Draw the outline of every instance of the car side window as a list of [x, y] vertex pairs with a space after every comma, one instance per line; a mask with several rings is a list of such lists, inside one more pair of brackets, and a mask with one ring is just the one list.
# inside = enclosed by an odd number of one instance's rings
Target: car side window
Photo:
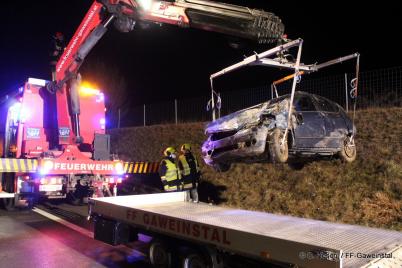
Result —
[[305, 111], [316, 111], [316, 109], [313, 102], [312, 101], [310, 97], [306, 96], [300, 96], [296, 101], [295, 105], [296, 111], [300, 111], [298, 112]]
[[338, 112], [336, 105], [335, 105], [328, 100], [323, 98], [317, 97], [316, 96], [317, 105], [318, 103], [318, 108], [320, 111], [327, 112]]

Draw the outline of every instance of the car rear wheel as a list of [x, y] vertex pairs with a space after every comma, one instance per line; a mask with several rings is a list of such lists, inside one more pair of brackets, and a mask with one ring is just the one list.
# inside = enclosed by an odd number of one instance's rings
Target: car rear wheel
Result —
[[277, 128], [272, 132], [270, 139], [269, 140], [269, 149], [271, 161], [274, 163], [285, 163], [288, 159], [288, 147], [287, 138], [283, 143], [283, 138], [285, 134], [284, 131], [281, 130]]
[[352, 162], [356, 159], [357, 153], [356, 146], [354, 140], [354, 138], [348, 137], [346, 137], [343, 143], [343, 146], [340, 152], [339, 151], [339, 156], [343, 162], [347, 162], [348, 163]]

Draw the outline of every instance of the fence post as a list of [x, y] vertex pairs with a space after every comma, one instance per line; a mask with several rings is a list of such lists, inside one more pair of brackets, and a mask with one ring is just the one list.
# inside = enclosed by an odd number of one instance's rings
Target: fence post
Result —
[[178, 122], [178, 112], [177, 103], [177, 99], [174, 100], [175, 108], [175, 123], [177, 126]]
[[346, 112], [348, 112], [348, 86], [347, 73], [345, 73], [345, 98]]
[[143, 108], [143, 126], [146, 126], [146, 106], [144, 103]]

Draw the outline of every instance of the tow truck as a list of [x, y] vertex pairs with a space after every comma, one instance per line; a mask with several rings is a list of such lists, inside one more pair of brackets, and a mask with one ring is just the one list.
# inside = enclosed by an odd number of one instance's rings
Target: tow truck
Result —
[[125, 244], [141, 239], [144, 235], [150, 240], [148, 258], [155, 267], [181, 267], [185, 268], [204, 267], [271, 267], [346, 268], [378, 268], [383, 267], [396, 268], [402, 266], [402, 236], [400, 232], [306, 219], [260, 212], [243, 210], [200, 203], [189, 202], [183, 192], [97, 198], [90, 199], [90, 214], [95, 223], [94, 238], [112, 245]]
[[[11, 209], [17, 204], [31, 207], [36, 197], [57, 198], [64, 198], [72, 193], [91, 188], [99, 189], [96, 196], [102, 196], [102, 187], [111, 183], [116, 187], [116, 182], [122, 181], [122, 176], [138, 165], [134, 163], [125, 163], [110, 153], [110, 138], [105, 132], [105, 110], [103, 93], [96, 89], [86, 87], [81, 84], [81, 78], [78, 71], [87, 55], [106, 32], [111, 22], [121, 32], [131, 32], [137, 24], [170, 24], [185, 28], [192, 27], [247, 39], [253, 40], [259, 43], [273, 43], [280, 39], [284, 31], [284, 26], [279, 18], [272, 13], [229, 4], [200, 0], [155, 1], [145, 0], [96, 0], [91, 5], [84, 18], [58, 61], [51, 81], [33, 78], [29, 78], [22, 87], [2, 100], [3, 108], [0, 122], [3, 139], [3, 156], [0, 160], [0, 171], [2, 175], [0, 186], [0, 195], [6, 207]], [[145, 166], [155, 166], [154, 163], [144, 163]], [[155, 168], [149, 168], [149, 172], [155, 172]]]

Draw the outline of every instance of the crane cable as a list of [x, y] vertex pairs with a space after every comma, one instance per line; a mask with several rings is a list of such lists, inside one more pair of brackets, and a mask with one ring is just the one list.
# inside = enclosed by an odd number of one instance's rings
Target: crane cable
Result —
[[[359, 74], [360, 64], [360, 55], [357, 56], [356, 69], [356, 74], [355, 78], [351, 80], [350, 84], [352, 89], [351, 89], [350, 93], [350, 97], [354, 100], [353, 103], [353, 113], [352, 122], [354, 126], [356, 114], [356, 110], [358, 91]], [[354, 136], [354, 133], [353, 134]]]

